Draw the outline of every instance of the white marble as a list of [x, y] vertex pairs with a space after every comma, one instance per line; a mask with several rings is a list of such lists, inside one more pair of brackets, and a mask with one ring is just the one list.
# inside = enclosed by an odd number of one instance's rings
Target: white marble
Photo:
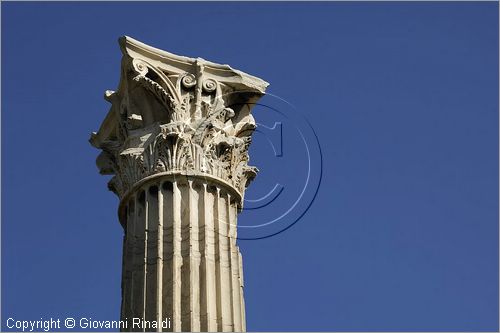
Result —
[[232, 68], [201, 59], [178, 56], [146, 45], [129, 37], [122, 37], [119, 42], [123, 55], [120, 81], [117, 91], [106, 91], [105, 98], [112, 105], [98, 132], [92, 134], [90, 143], [102, 151], [96, 160], [101, 174], [113, 175], [108, 187], [120, 197], [119, 217], [125, 231], [123, 251], [122, 300], [121, 318], [130, 322], [128, 330], [141, 330], [131, 327], [132, 317], [159, 323], [166, 320], [172, 325], [164, 330], [177, 331], [246, 331], [243, 292], [242, 256], [236, 243], [237, 229], [237, 214], [241, 210], [245, 188], [256, 175], [257, 169], [249, 165], [248, 148], [256, 125], [251, 113], [252, 107], [263, 94], [268, 84], [262, 80]]

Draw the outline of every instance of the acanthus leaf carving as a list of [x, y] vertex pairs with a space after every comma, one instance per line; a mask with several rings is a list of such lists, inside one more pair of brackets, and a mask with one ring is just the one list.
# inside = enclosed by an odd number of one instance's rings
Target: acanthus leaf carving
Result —
[[152, 80], [145, 76], [138, 75], [132, 79], [137, 82], [150, 91], [168, 110], [174, 112], [179, 106], [176, 100], [158, 83]]
[[[203, 176], [215, 177], [237, 191], [242, 196], [247, 185], [256, 176], [257, 168], [249, 166], [248, 148], [251, 141], [250, 137], [256, 126], [255, 121], [249, 113], [252, 104], [244, 108], [240, 106], [247, 99], [255, 102], [255, 96], [261, 96], [267, 84], [259, 79], [251, 77], [245, 79], [253, 82], [248, 87], [249, 91], [241, 90], [245, 85], [244, 80], [234, 86], [233, 81], [224, 81], [232, 74], [240, 80], [246, 74], [224, 67], [211, 71], [213, 64], [200, 59], [194, 59], [182, 66], [177, 60], [164, 67], [157, 59], [145, 61], [145, 57], [136, 58], [135, 55], [125, 54], [122, 63], [122, 75], [119, 88], [116, 92], [110, 91], [104, 96], [112, 105], [110, 112], [113, 118], [114, 130], [108, 130], [106, 134], [96, 133], [91, 140], [94, 145], [103, 150], [103, 156], [99, 156], [98, 163], [103, 174], [114, 174], [108, 185], [110, 189], [122, 197], [144, 178], [160, 173], [188, 173]], [[226, 71], [230, 74], [218, 75], [219, 71]], [[104, 141], [98, 136], [106, 136]], [[238, 115], [244, 109], [244, 114]]]

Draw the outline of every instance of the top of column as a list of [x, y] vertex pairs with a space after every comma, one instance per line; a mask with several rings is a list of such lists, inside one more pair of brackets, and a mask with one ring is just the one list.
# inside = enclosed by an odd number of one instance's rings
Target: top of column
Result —
[[181, 174], [205, 176], [226, 183], [242, 196], [245, 188], [256, 173], [256, 168], [248, 166], [248, 148], [255, 125], [255, 121], [250, 113], [257, 100], [263, 95], [269, 83], [226, 65], [217, 64], [203, 59], [180, 56], [155, 48], [126, 36], [119, 39], [122, 54], [121, 75], [117, 91], [106, 91], [105, 99], [111, 103], [111, 108], [97, 132], [92, 133], [90, 141], [93, 146], [103, 150], [96, 162], [102, 174], [114, 174], [108, 187], [122, 198], [137, 184], [147, 177], [159, 174]]

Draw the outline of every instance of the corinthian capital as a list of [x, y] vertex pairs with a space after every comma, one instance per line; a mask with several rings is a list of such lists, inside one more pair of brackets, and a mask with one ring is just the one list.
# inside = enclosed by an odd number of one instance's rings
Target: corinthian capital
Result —
[[234, 69], [227, 65], [221, 65], [198, 58], [191, 58], [175, 55], [146, 45], [129, 37], [122, 37], [119, 42], [123, 54], [120, 81], [117, 91], [106, 91], [105, 98], [112, 105], [98, 132], [93, 133], [90, 140], [93, 146], [103, 150], [97, 159], [97, 164], [102, 174], [114, 175], [108, 187], [121, 198], [148, 179], [163, 175], [187, 175], [204, 177], [226, 186], [242, 199], [246, 186], [256, 176], [257, 168], [248, 165], [248, 150], [252, 133], [256, 126], [251, 113], [252, 106], [263, 95], [268, 83], [255, 77]]

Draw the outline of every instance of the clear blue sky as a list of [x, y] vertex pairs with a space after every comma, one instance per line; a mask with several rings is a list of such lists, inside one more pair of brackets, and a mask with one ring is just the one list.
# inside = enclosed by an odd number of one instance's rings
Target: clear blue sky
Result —
[[[269, 92], [291, 102], [314, 128], [323, 152], [323, 178], [315, 201], [301, 220], [285, 232], [264, 240], [239, 241], [244, 258], [247, 330], [425, 331], [498, 330], [498, 148], [498, 3], [255, 3], [3, 3], [2, 8], [2, 179], [1, 298], [2, 331], [8, 316], [23, 320], [67, 316], [110, 320], [119, 318], [122, 232], [116, 216], [117, 199], [106, 187], [107, 178], [99, 175], [94, 162], [98, 152], [87, 143], [91, 131], [97, 130], [109, 107], [102, 97], [105, 89], [117, 89], [121, 57], [116, 38], [125, 34], [171, 52], [229, 64], [271, 82]], [[284, 197], [303, 176], [302, 153], [288, 127], [284, 126], [283, 157], [275, 157], [263, 135], [256, 133], [251, 162], [263, 170], [248, 193], [257, 197], [277, 179], [285, 186]], [[264, 210], [245, 210], [239, 221], [248, 225], [260, 220]], [[263, 110], [256, 110], [257, 121], [272, 126], [272, 117]], [[277, 213], [287, 205], [280, 200], [265, 213]]]

